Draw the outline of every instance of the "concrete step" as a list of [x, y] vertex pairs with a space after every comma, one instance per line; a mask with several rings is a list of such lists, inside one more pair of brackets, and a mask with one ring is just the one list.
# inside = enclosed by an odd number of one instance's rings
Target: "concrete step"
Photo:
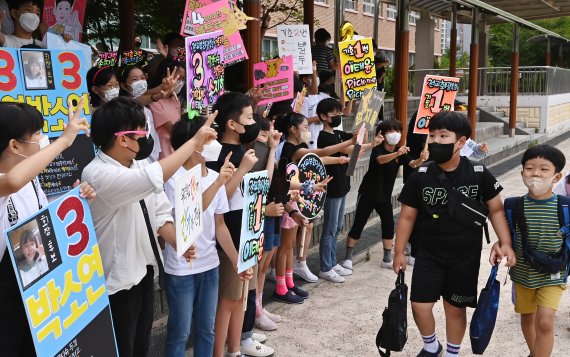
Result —
[[504, 124], [497, 122], [477, 122], [476, 126], [475, 135], [477, 142], [485, 142], [500, 135], [504, 135]]
[[526, 128], [525, 123], [517, 123], [517, 129], [519, 129], [526, 133], [530, 135], [536, 134], [536, 128], [527, 127]]
[[489, 113], [501, 119], [506, 119], [508, 122], [508, 117], [504, 111], [493, 111], [489, 112]]

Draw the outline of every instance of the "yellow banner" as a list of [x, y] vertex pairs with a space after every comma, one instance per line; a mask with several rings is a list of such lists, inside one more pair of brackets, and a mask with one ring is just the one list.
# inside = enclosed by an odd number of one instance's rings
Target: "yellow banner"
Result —
[[377, 89], [377, 83], [376, 72], [374, 64], [374, 53], [371, 38], [363, 38], [354, 40], [344, 41], [339, 43], [340, 64], [340, 70], [343, 87], [343, 94], [346, 101], [362, 98], [365, 89]]

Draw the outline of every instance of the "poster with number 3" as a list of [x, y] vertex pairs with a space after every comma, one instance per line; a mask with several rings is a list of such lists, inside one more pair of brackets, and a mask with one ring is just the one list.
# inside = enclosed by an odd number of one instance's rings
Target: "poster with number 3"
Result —
[[6, 231], [9, 255], [13, 265], [24, 304], [36, 352], [39, 357], [100, 356], [113, 357], [118, 356], [104, 274], [100, 253], [87, 200], [79, 197], [79, 188], [76, 188], [44, 208], [35, 215]]
[[202, 209], [202, 197], [201, 184], [202, 176], [201, 165], [197, 165], [181, 175], [176, 177], [175, 182], [175, 206], [176, 228], [176, 244], [177, 256], [180, 257], [189, 249], [196, 239], [202, 232], [203, 228]]

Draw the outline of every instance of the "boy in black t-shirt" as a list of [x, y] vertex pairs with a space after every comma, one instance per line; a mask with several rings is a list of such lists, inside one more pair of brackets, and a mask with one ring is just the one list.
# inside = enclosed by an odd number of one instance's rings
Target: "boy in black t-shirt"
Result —
[[411, 148], [404, 146], [400, 147], [396, 146], [400, 142], [402, 126], [398, 120], [384, 120], [377, 126], [375, 141], [376, 145], [372, 150], [368, 170], [364, 177], [360, 186], [355, 216], [352, 228], [348, 234], [346, 255], [342, 266], [347, 269], [352, 269], [352, 252], [372, 211], [376, 210], [381, 220], [381, 224], [384, 253], [383, 261], [380, 265], [384, 268], [392, 268], [392, 263], [391, 251], [394, 234], [394, 224], [392, 202], [392, 192], [400, 165], [406, 165], [412, 168], [416, 168], [426, 160], [428, 155], [427, 151], [423, 152], [418, 159], [413, 160], [408, 153]]
[[412, 279], [410, 299], [412, 303], [413, 316], [424, 341], [424, 347], [417, 357], [439, 356], [443, 349], [435, 334], [435, 321], [432, 310], [435, 303], [442, 297], [446, 317], [447, 351], [445, 356], [457, 356], [466, 328], [466, 307], [476, 307], [477, 284], [482, 244], [482, 228], [473, 228], [462, 224], [448, 215], [448, 192], [438, 176], [443, 173], [449, 185], [466, 196], [487, 203], [490, 220], [501, 243], [501, 255], [507, 255], [508, 266], [514, 264], [514, 252], [511, 245], [509, 229], [504, 214], [500, 192], [503, 188], [483, 165], [474, 165], [466, 158], [460, 156], [460, 151], [471, 134], [471, 128], [465, 116], [454, 112], [441, 112], [430, 118], [428, 146], [431, 163], [421, 167], [409, 177], [399, 197], [402, 207], [396, 231], [396, 241], [393, 268], [395, 272], [406, 269], [404, 250], [413, 228], [418, 247]]

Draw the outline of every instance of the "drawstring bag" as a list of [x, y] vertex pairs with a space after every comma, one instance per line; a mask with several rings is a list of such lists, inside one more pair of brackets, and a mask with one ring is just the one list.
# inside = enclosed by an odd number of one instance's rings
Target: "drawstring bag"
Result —
[[481, 291], [478, 303], [471, 320], [470, 329], [470, 337], [473, 354], [482, 355], [487, 347], [490, 341], [495, 325], [498, 311], [500, 291], [500, 284], [496, 277], [498, 269], [498, 264], [493, 266], [485, 288]]
[[[404, 280], [404, 272], [400, 269], [395, 285], [395, 289], [390, 293], [388, 301], [388, 307], [386, 307], [382, 315], [383, 321], [376, 337], [376, 344], [379, 352], [382, 357], [390, 357], [390, 351], [402, 351], [407, 340], [407, 304], [408, 288]], [[383, 352], [380, 348], [383, 348], [387, 351]]]

